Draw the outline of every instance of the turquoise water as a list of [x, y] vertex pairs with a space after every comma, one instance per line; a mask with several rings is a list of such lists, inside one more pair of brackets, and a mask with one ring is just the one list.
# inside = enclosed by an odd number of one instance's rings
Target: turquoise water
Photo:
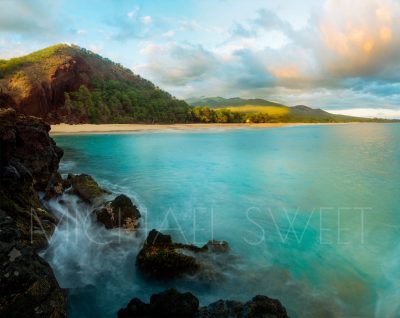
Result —
[[400, 130], [399, 124], [355, 124], [287, 127], [276, 129], [211, 130], [203, 131], [70, 136], [56, 136], [55, 141], [66, 151], [61, 168], [63, 172], [88, 173], [114, 193], [126, 193], [138, 204], [143, 214], [143, 230], [135, 235], [103, 230], [93, 222], [83, 226], [82, 216], [92, 209], [70, 200], [66, 208], [52, 202], [52, 209], [74, 221], [57, 230], [45, 256], [50, 262], [62, 287], [70, 288], [70, 317], [111, 317], [132, 298], [136, 296], [146, 300], [150, 294], [166, 287], [167, 283], [147, 283], [135, 271], [135, 257], [147, 230], [154, 228], [170, 233], [176, 241], [203, 244], [211, 238], [228, 241], [237, 260], [227, 260], [224, 277], [216, 282], [200, 283], [195, 280], [178, 281], [170, 284], [195, 293], [203, 304], [222, 298], [246, 300], [258, 293], [281, 299], [292, 317], [398, 317], [400, 312], [399, 296], [400, 268]]

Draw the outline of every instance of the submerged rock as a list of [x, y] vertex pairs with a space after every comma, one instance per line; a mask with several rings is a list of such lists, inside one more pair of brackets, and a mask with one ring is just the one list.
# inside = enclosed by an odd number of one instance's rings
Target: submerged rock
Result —
[[94, 211], [97, 217], [97, 221], [103, 224], [108, 229], [116, 228], [121, 227], [128, 230], [132, 230], [136, 229], [139, 225], [139, 219], [141, 215], [138, 209], [126, 195], [121, 194], [111, 201], [105, 203], [103, 207]]
[[[69, 174], [67, 179], [70, 184], [72, 188], [72, 191], [82, 199], [87, 202], [92, 203], [97, 199], [108, 193], [108, 192], [101, 188], [98, 184], [90, 175], [84, 174], [77, 175]], [[65, 183], [66, 186], [69, 183]]]
[[45, 191], [53, 178], [57, 179], [57, 168], [63, 152], [48, 135], [50, 126], [37, 118], [19, 115], [15, 111], [8, 109], [0, 109], [0, 116], [0, 285], [0, 317], [66, 317], [66, 306], [64, 292], [59, 286], [49, 264], [35, 253], [47, 245], [47, 240], [53, 232], [57, 222], [56, 218], [43, 207], [36, 191]]
[[166, 291], [152, 295], [150, 299], [150, 304], [146, 304], [137, 298], [132, 299], [126, 308], [118, 310], [118, 318], [158, 318], [167, 317], [202, 318], [288, 318], [286, 310], [278, 300], [269, 298], [269, 297], [260, 295], [256, 296], [251, 300], [245, 303], [229, 300], [220, 300], [204, 307], [199, 308], [199, 301], [192, 293], [181, 293], [174, 289], [168, 289]]
[[198, 247], [190, 244], [173, 243], [170, 235], [165, 235], [153, 229], [148, 235], [143, 247], [136, 258], [136, 264], [139, 270], [146, 275], [152, 278], [161, 279], [170, 279], [181, 276], [186, 274], [193, 275], [197, 273], [201, 270], [209, 270], [210, 265], [205, 263], [205, 259], [196, 258], [195, 255], [199, 253], [212, 252], [216, 252], [220, 253], [229, 251], [228, 243], [221, 241], [210, 241], [202, 247]]

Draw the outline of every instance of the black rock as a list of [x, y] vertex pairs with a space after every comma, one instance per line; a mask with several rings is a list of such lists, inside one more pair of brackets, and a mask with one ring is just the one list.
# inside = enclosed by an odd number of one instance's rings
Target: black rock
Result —
[[168, 289], [166, 291], [152, 295], [150, 299], [150, 304], [146, 304], [137, 298], [132, 299], [126, 308], [120, 310], [118, 313], [118, 318], [154, 318], [171, 317], [194, 318], [288, 318], [286, 310], [278, 300], [272, 299], [266, 296], [256, 296], [250, 301], [245, 303], [231, 300], [219, 300], [207, 306], [199, 308], [199, 301], [194, 295], [188, 292], [184, 293], [180, 293], [175, 289]]
[[139, 219], [141, 215], [138, 209], [126, 195], [121, 194], [111, 201], [105, 203], [103, 207], [95, 210], [94, 212], [96, 215], [97, 221], [103, 224], [108, 229], [116, 228], [121, 227], [127, 230], [132, 230], [136, 229], [139, 225]]
[[[84, 174], [77, 175], [69, 174], [68, 179], [72, 187], [72, 191], [82, 199], [87, 202], [92, 203], [97, 199], [101, 197], [108, 192], [101, 188], [98, 184], [90, 175]], [[66, 185], [68, 184], [64, 184], [64, 186]]]
[[161, 316], [162, 314], [173, 317], [191, 317], [197, 312], [199, 305], [199, 301], [194, 295], [189, 292], [184, 293], [180, 293], [175, 289], [169, 289], [165, 291], [157, 294], [153, 294], [150, 299], [150, 309], [153, 314], [158, 314]]
[[50, 126], [40, 119], [16, 114], [15, 110], [7, 109], [0, 109], [0, 258], [0, 317], [51, 317], [58, 318], [66, 316], [66, 304], [64, 292], [59, 286], [49, 264], [35, 253], [47, 245], [47, 238], [53, 232], [56, 221], [55, 217], [43, 208], [36, 191], [45, 191], [54, 175], [57, 174], [58, 165], [63, 152], [48, 135]]
[[137, 298], [131, 300], [126, 308], [120, 310], [118, 313], [118, 318], [125, 318], [138, 317], [142, 318], [146, 317], [150, 318], [173, 317], [189, 318], [194, 316], [198, 309], [199, 305], [198, 299], [192, 294], [188, 292], [184, 293], [180, 293], [175, 289], [170, 289], [157, 294], [153, 294], [150, 299], [150, 304], [146, 304]]

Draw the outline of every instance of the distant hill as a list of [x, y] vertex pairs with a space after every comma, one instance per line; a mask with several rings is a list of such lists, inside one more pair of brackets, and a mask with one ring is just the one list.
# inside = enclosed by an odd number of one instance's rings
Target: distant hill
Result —
[[197, 107], [203, 106], [207, 106], [211, 108], [234, 107], [244, 106], [248, 105], [265, 106], [285, 106], [283, 104], [262, 99], [243, 99], [238, 97], [232, 98], [227, 99], [222, 97], [202, 97], [198, 98], [190, 98], [185, 101], [190, 105]]
[[58, 44], [21, 57], [13, 58], [9, 60], [0, 60], [0, 107], [11, 107], [24, 114], [45, 118], [52, 123], [59, 122], [162, 122], [169, 123], [185, 121], [189, 107], [184, 101], [179, 101], [157, 87], [149, 81], [142, 78], [120, 64], [115, 63], [92, 52], [74, 45]]
[[[321, 109], [316, 109], [303, 105], [298, 105], [290, 107], [279, 103], [261, 99], [245, 99], [237, 97], [233, 98], [211, 97], [201, 97], [199, 98], [191, 98], [186, 100], [188, 104], [194, 107], [208, 107], [215, 111], [225, 109], [234, 112], [245, 114], [250, 121], [257, 120], [275, 122], [391, 122], [383, 119], [374, 119], [332, 114]], [[262, 116], [262, 114], [269, 116], [269, 120]]]

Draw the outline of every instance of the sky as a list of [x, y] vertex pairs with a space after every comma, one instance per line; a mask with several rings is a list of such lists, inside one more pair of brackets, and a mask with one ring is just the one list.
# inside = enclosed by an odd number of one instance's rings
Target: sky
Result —
[[0, 58], [19, 56], [58, 43], [70, 43], [84, 47], [124, 65], [179, 98], [207, 96], [262, 98], [290, 105], [302, 104], [338, 113], [371, 117], [400, 118], [400, 0], [156, 0], [0, 0]]

